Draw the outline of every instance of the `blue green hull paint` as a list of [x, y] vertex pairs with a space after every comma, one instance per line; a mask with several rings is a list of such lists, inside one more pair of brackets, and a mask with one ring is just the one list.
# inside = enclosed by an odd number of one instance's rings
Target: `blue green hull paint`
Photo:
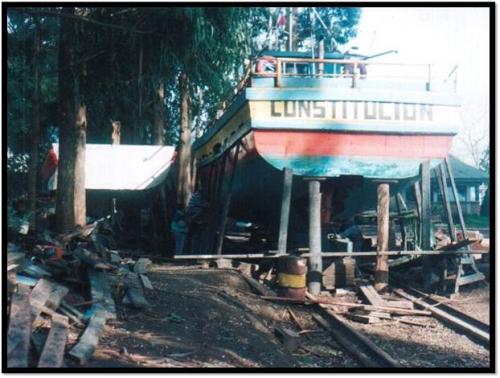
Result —
[[[407, 179], [417, 176], [419, 172], [419, 166], [424, 159], [400, 159], [365, 157], [327, 156], [297, 156], [284, 158], [270, 155], [266, 155], [262, 158], [275, 168], [281, 170], [286, 167], [292, 169], [293, 173], [301, 176], [330, 177], [334, 177], [342, 175], [359, 175], [371, 179]], [[436, 166], [442, 161], [434, 158], [431, 162], [431, 168]]]

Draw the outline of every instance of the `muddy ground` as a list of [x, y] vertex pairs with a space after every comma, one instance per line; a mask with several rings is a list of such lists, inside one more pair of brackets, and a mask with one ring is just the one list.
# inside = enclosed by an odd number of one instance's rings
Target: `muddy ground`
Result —
[[[359, 362], [337, 345], [332, 337], [312, 319], [311, 314], [316, 313], [314, 306], [274, 303], [262, 300], [236, 271], [155, 265], [149, 274], [154, 290], [145, 293], [151, 305], [150, 309], [141, 311], [118, 306], [118, 320], [108, 322], [93, 358], [86, 366], [91, 367], [185, 367], [189, 368], [208, 367], [304, 367], [351, 368], [360, 367]], [[409, 367], [488, 367], [490, 353], [467, 338], [445, 327], [435, 319], [418, 317], [404, 317], [426, 325], [421, 327], [384, 320], [377, 324], [348, 323], [360, 330], [402, 364]], [[295, 313], [306, 332], [300, 336], [301, 347], [293, 352], [288, 351], [274, 334], [275, 327], [280, 326], [296, 331], [301, 331], [288, 312], [288, 307]], [[470, 304], [473, 309], [481, 308], [481, 313], [489, 313], [489, 289], [482, 286], [454, 299], [464, 306]]]

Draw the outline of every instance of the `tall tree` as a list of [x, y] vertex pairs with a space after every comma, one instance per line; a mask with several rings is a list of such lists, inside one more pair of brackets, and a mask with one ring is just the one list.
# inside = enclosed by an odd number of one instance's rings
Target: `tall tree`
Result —
[[28, 176], [28, 189], [29, 209], [34, 214], [32, 218], [32, 223], [35, 229], [36, 227], [36, 202], [37, 188], [38, 166], [38, 150], [40, 139], [40, 60], [42, 41], [40, 21], [36, 16], [34, 19], [35, 29], [35, 33], [32, 64], [33, 68], [33, 78], [34, 86], [32, 96], [32, 126], [30, 144], [30, 160]]
[[186, 208], [190, 198], [192, 185], [191, 184], [191, 132], [189, 122], [189, 85], [187, 73], [182, 73], [179, 79], [180, 95], [181, 99], [180, 108], [181, 119], [180, 120], [180, 131], [179, 152], [178, 156], [179, 162], [178, 178], [177, 183], [177, 202]]
[[[74, 42], [74, 21], [62, 16], [61, 21], [59, 41], [59, 58], [58, 97], [60, 106], [59, 139], [59, 158], [57, 182], [56, 213], [56, 222], [57, 230], [62, 233], [71, 229], [75, 224], [74, 200], [75, 196], [75, 160], [74, 147], [75, 143], [74, 130], [74, 121], [75, 117], [73, 105], [73, 79], [70, 71], [68, 68], [73, 66], [74, 55], [71, 50], [71, 47]], [[62, 14], [69, 14], [70, 9], [65, 8]]]
[[81, 58], [83, 45], [82, 40], [85, 36], [84, 25], [75, 20], [71, 16], [78, 16], [82, 9], [63, 8], [59, 49], [59, 100], [62, 106], [61, 113], [62, 117], [60, 125], [59, 161], [57, 186], [56, 219], [59, 232], [65, 232], [77, 225], [86, 225], [86, 219], [85, 160], [87, 117], [87, 109], [81, 91], [81, 77], [85, 67]]
[[165, 91], [164, 80], [160, 79], [154, 92], [154, 112], [153, 137], [153, 144], [158, 145], [164, 145], [164, 134], [165, 124], [164, 109]]

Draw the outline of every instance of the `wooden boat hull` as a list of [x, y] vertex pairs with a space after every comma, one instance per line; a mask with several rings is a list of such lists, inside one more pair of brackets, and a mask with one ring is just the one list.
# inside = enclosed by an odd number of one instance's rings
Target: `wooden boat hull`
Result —
[[429, 160], [432, 167], [440, 163], [447, 155], [459, 125], [459, 102], [455, 97], [431, 92], [361, 90], [337, 86], [338, 82], [321, 81], [318, 88], [300, 88], [295, 81], [289, 84], [294, 88], [261, 86], [256, 82], [253, 88], [246, 88], [221, 117], [193, 146], [193, 150], [202, 184], [212, 194], [216, 191], [214, 175], [224, 166], [223, 182], [229, 182], [232, 164], [222, 164], [227, 156], [234, 161], [235, 145], [240, 145], [232, 191], [232, 201], [229, 213], [231, 217], [265, 224], [275, 235], [279, 225], [284, 168], [290, 168], [294, 176], [290, 222], [290, 238], [307, 240], [308, 207], [307, 180], [314, 177], [321, 180], [323, 221], [325, 225], [331, 215], [344, 219], [376, 206], [376, 181], [391, 180], [391, 192], [400, 191], [417, 178], [421, 162]]

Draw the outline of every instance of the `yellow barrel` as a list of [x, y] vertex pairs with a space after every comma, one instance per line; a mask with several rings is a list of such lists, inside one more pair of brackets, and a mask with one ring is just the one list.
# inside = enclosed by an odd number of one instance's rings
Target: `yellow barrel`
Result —
[[295, 256], [283, 256], [278, 259], [278, 294], [279, 296], [297, 299], [305, 299], [307, 266], [306, 259]]

